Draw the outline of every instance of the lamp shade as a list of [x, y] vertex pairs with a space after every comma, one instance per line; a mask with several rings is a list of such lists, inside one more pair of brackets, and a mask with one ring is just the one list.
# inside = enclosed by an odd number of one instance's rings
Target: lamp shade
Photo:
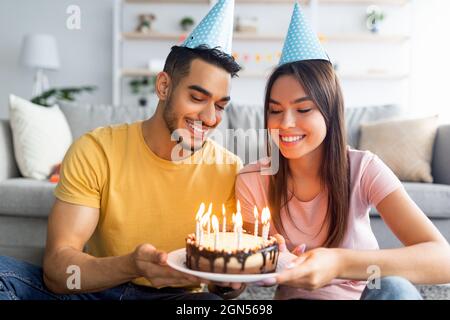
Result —
[[21, 54], [21, 63], [28, 67], [43, 69], [58, 69], [60, 65], [59, 56], [55, 38], [53, 36], [45, 34], [29, 34], [24, 37], [22, 45]]

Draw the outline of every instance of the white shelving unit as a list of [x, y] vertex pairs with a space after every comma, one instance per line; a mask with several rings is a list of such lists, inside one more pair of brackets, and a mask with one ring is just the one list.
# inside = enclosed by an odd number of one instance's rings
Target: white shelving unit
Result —
[[[402, 42], [410, 39], [408, 35], [376, 35], [360, 33], [362, 34], [324, 34], [320, 35], [321, 40], [325, 42], [330, 41], [353, 42], [376, 42], [380, 43], [387, 42]], [[146, 33], [145, 34], [137, 32], [123, 32], [121, 36], [123, 40], [161, 40], [176, 41], [185, 36], [183, 33], [160, 33], [156, 32]], [[235, 40], [257, 41], [280, 41], [284, 40], [285, 35], [277, 34], [266, 34], [235, 32], [234, 37]]]
[[[113, 103], [120, 106], [123, 102], [124, 84], [130, 77], [154, 76], [152, 72], [142, 65], [133, 65], [124, 61], [127, 46], [146, 46], [150, 45], [169, 48], [173, 45], [180, 43], [187, 34], [174, 30], [154, 31], [150, 33], [142, 34], [124, 27], [126, 23], [124, 13], [127, 6], [135, 6], [156, 5], [159, 9], [163, 6], [187, 5], [205, 8], [205, 13], [215, 1], [210, 0], [116, 0], [114, 9], [113, 30]], [[410, 35], [402, 33], [387, 33], [373, 34], [361, 31], [323, 33], [319, 32], [319, 37], [326, 48], [328, 46], [333, 47], [364, 46], [374, 48], [382, 46], [402, 46], [410, 41]], [[409, 70], [391, 71], [382, 70], [370, 66], [362, 71], [346, 70], [339, 65], [338, 74], [343, 82], [378, 82], [406, 81], [409, 77]], [[300, 2], [310, 10], [310, 16], [318, 21], [312, 21], [316, 27], [320, 22], [320, 18], [317, 12], [328, 6], [357, 6], [373, 4], [402, 7], [407, 4], [409, 0], [306, 0]], [[261, 31], [257, 33], [234, 33], [234, 41], [237, 46], [250, 42], [250, 46], [264, 46], [281, 50], [285, 32], [276, 33], [272, 32]], [[236, 0], [236, 13], [239, 5], [250, 6], [264, 5], [264, 10], [276, 10], [277, 6], [282, 5], [289, 8], [295, 0]], [[270, 67], [266, 66], [258, 70], [250, 69], [241, 72], [239, 78], [243, 81], [263, 81], [268, 77]], [[189, 12], [184, 12], [179, 15], [189, 15]]]

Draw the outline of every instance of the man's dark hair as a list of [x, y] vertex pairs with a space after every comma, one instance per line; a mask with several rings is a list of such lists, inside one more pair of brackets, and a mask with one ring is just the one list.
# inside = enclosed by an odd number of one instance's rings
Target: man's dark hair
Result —
[[196, 59], [201, 59], [201, 60], [221, 68], [228, 72], [232, 77], [236, 77], [241, 68], [240, 66], [233, 57], [223, 52], [217, 48], [210, 48], [204, 45], [202, 45], [195, 48], [190, 48], [179, 46], [173, 46], [166, 60], [163, 71], [169, 74], [175, 87], [181, 79], [189, 74], [190, 70], [191, 62]]

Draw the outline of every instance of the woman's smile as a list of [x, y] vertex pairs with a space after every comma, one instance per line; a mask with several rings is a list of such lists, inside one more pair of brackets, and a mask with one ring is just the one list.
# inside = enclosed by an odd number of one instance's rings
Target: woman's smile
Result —
[[291, 134], [287, 135], [283, 134], [280, 134], [279, 136], [280, 146], [287, 147], [292, 147], [296, 146], [302, 142], [305, 139], [306, 135], [298, 135]]

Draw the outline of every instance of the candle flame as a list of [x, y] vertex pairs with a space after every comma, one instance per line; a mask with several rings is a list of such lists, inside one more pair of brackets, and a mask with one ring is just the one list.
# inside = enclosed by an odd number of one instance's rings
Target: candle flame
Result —
[[219, 223], [218, 219], [216, 215], [213, 215], [212, 218], [212, 225], [214, 232], [219, 232]]
[[255, 220], [258, 220], [258, 216], [259, 216], [257, 207], [256, 206], [255, 204], [254, 209], [254, 216]]
[[266, 208], [263, 208], [261, 215], [261, 221], [263, 224], [267, 224], [269, 222], [270, 218], [270, 212], [268, 208], [269, 207], [264, 207]]
[[226, 211], [225, 206], [226, 205], [222, 204], [222, 213], [224, 217], [226, 215]]
[[210, 216], [212, 212], [212, 201], [209, 205], [208, 209], [207, 214]]
[[204, 228], [207, 224], [208, 219], [207, 219], [206, 215], [204, 216], [203, 217], [201, 221], [201, 227]]
[[201, 219], [201, 225], [202, 227], [206, 226], [209, 220], [210, 220], [210, 216], [211, 212], [208, 210], [203, 216]]
[[235, 225], [238, 227], [242, 227], [243, 223], [242, 215], [241, 212], [237, 212], [236, 216], [235, 217]]
[[241, 212], [241, 207], [240, 202], [241, 201], [237, 200], [237, 212]]
[[197, 214], [196, 215], [196, 220], [199, 221], [200, 221], [202, 217], [205, 210], [205, 204], [202, 202], [199, 209], [198, 210]]

